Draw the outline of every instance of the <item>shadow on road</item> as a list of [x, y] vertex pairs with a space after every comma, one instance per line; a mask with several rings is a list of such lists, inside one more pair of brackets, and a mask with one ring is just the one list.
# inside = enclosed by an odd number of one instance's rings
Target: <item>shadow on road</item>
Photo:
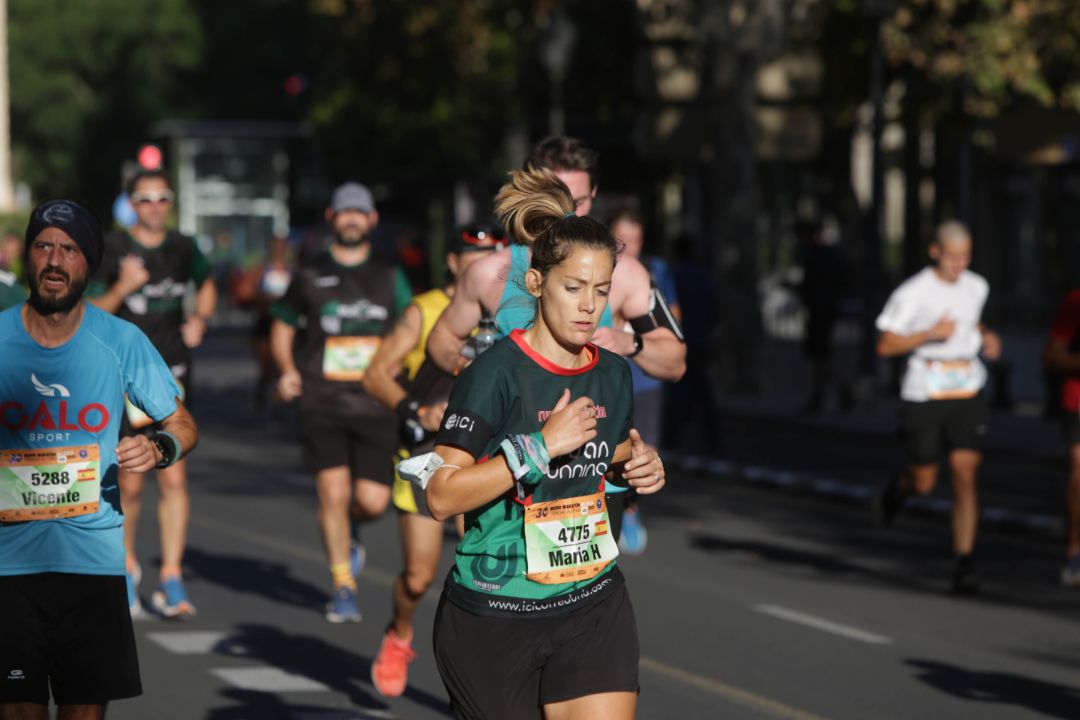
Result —
[[905, 662], [918, 670], [918, 678], [932, 687], [962, 699], [980, 702], [1006, 704], [1026, 708], [1043, 716], [1071, 720], [1080, 717], [1080, 689], [1032, 679], [1022, 676], [1004, 673], [971, 671], [956, 666], [934, 661], [912, 659]]
[[[952, 559], [946, 549], [947, 536], [941, 527], [926, 533], [921, 526], [881, 529], [865, 513], [815, 508], [803, 518], [793, 520], [790, 511], [783, 513], [778, 506], [769, 507], [759, 503], [747, 502], [731, 509], [743, 516], [773, 526], [777, 542], [767, 542], [711, 531], [691, 532], [686, 541], [694, 550], [732, 555], [741, 554], [752, 560], [791, 570], [809, 570], [836, 581], [857, 581], [937, 594], [946, 593], [952, 569]], [[962, 602], [985, 602], [1058, 612], [1080, 621], [1074, 596], [1048, 580], [1057, 578], [1057, 557], [1019, 544], [996, 542], [988, 538], [980, 542], [979, 565], [984, 587], [977, 598], [965, 598]]]
[[774, 565], [808, 569], [849, 581], [853, 578], [861, 578], [883, 584], [898, 586], [909, 589], [930, 592], [940, 589], [940, 582], [935, 583], [932, 577], [925, 577], [925, 561], [920, 563], [922, 570], [921, 574], [875, 569], [853, 562], [849, 558], [833, 553], [821, 553], [783, 545], [742, 539], [726, 538], [716, 534], [699, 534], [691, 535], [690, 546], [699, 550], [732, 554], [742, 554]]
[[382, 709], [370, 712], [365, 709], [348, 710], [344, 709], [323, 708], [315, 705], [289, 703], [275, 694], [244, 690], [231, 689], [221, 693], [236, 704], [211, 710], [204, 715], [204, 720], [362, 720], [397, 717]]
[[241, 556], [206, 552], [196, 547], [188, 547], [185, 551], [185, 564], [201, 579], [224, 586], [238, 593], [259, 595], [283, 604], [321, 611], [328, 598], [324, 590], [291, 576], [288, 565]]
[[[242, 705], [215, 709], [206, 716], [208, 720], [229, 720], [275, 718], [311, 718], [326, 719], [393, 717], [385, 702], [370, 689], [370, 670], [372, 658], [346, 651], [319, 638], [289, 633], [275, 627], [259, 624], [245, 624], [237, 627], [237, 631], [215, 648], [215, 652], [230, 656], [261, 660], [270, 666], [314, 680], [347, 697], [356, 708], [349, 711], [333, 708], [321, 708], [288, 704], [274, 694], [232, 689], [223, 691], [222, 695]], [[446, 699], [409, 687], [403, 696], [415, 703], [449, 716], [449, 707]]]

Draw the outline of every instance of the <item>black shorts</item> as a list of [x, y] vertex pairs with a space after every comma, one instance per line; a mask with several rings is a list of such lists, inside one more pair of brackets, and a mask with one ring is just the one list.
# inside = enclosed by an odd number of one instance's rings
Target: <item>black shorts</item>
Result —
[[458, 719], [541, 719], [543, 705], [601, 693], [638, 691], [639, 646], [634, 611], [620, 574], [616, 585], [600, 599], [572, 611], [535, 617], [494, 617], [475, 614], [454, 604], [443, 591], [435, 619], [434, 648], [439, 671], [450, 698], [452, 710]]
[[50, 694], [57, 705], [82, 704], [103, 704], [113, 700], [137, 696], [142, 693], [135, 642], [124, 577], [59, 573], [0, 576], [0, 703], [34, 703], [48, 705]]
[[985, 398], [979, 395], [971, 398], [916, 402], [904, 401], [901, 411], [901, 427], [908, 463], [912, 465], [927, 465], [939, 462], [944, 451], [963, 450], [981, 451], [987, 430], [988, 410]]
[[301, 441], [305, 465], [310, 472], [315, 473], [335, 467], [348, 466], [352, 477], [372, 480], [390, 486], [393, 479], [393, 460], [399, 444], [396, 419], [383, 417], [345, 417], [306, 411], [298, 414]]

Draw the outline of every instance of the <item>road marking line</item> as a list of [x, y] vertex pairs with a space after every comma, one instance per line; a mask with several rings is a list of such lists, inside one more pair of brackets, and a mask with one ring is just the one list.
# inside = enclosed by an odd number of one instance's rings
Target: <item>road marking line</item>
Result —
[[237, 668], [213, 668], [209, 671], [238, 689], [271, 693], [288, 692], [327, 692], [331, 689], [326, 685], [310, 678], [272, 667], [255, 667]]
[[202, 654], [210, 654], [227, 636], [222, 632], [207, 632], [186, 631], [182, 632], [147, 632], [145, 636], [170, 652], [183, 655]]
[[778, 618], [817, 629], [826, 632], [869, 644], [889, 644], [893, 642], [891, 638], [860, 629], [782, 607], [768, 604], [761, 604], [754, 607], [756, 611]]
[[826, 720], [821, 716], [787, 705], [783, 703], [738, 687], [727, 684], [715, 679], [696, 674], [647, 657], [642, 655], [639, 662], [640, 667], [671, 679], [717, 695], [734, 704], [767, 714], [782, 720]]

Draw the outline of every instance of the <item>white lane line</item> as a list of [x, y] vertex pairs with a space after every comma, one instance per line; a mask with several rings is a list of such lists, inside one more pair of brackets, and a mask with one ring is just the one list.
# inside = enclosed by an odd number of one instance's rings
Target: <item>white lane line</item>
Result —
[[821, 716], [817, 715], [735, 686], [654, 660], [646, 656], [640, 656], [639, 666], [643, 669], [714, 694], [733, 704], [782, 720], [826, 720]]
[[255, 667], [237, 668], [214, 668], [209, 671], [238, 689], [271, 693], [290, 692], [327, 692], [331, 689], [322, 683], [301, 675], [290, 673], [275, 667]]
[[206, 632], [185, 631], [181, 632], [146, 632], [146, 637], [170, 652], [183, 655], [202, 654], [210, 654], [227, 636], [222, 632]]
[[857, 628], [779, 606], [767, 604], [759, 604], [754, 607], [755, 611], [774, 617], [813, 628], [850, 639], [870, 644], [884, 645], [893, 643], [891, 638]]

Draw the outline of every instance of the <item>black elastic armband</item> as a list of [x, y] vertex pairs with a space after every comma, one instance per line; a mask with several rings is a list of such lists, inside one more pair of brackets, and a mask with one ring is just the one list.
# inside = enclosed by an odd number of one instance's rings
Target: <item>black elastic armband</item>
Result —
[[170, 433], [163, 431], [157, 431], [148, 437], [149, 441], [157, 448], [162, 458], [155, 467], [159, 469], [166, 468], [176, 463], [180, 458], [182, 454], [182, 448], [178, 439]]
[[634, 332], [644, 334], [659, 327], [664, 327], [672, 331], [680, 342], [686, 342], [680, 325], [672, 313], [662, 292], [654, 286], [651, 290], [649, 311], [644, 315], [627, 320]]
[[638, 332], [634, 331], [633, 336], [634, 350], [626, 357], [634, 357], [642, 351], [644, 346], [644, 341], [642, 335]]

